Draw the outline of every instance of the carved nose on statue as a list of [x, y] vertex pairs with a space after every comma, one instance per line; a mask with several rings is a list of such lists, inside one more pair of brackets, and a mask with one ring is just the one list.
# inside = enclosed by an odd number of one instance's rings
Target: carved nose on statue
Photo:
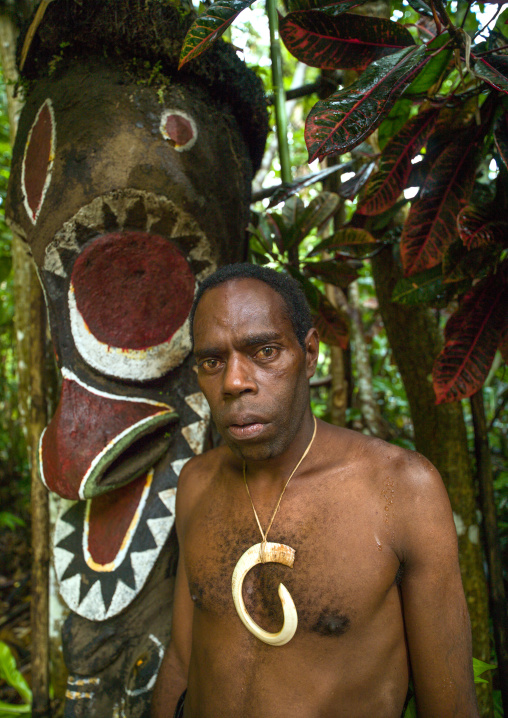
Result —
[[171, 438], [170, 425], [176, 421], [177, 415], [173, 408], [167, 404], [146, 399], [109, 394], [88, 386], [64, 368], [60, 402], [53, 418], [41, 436], [39, 453], [41, 477], [48, 489], [67, 499], [82, 499], [91, 498], [128, 483], [151, 467], [166, 450]]

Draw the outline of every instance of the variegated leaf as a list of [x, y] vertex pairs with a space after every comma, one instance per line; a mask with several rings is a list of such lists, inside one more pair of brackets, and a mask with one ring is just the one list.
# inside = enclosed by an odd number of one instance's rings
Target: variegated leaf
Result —
[[358, 81], [315, 105], [307, 118], [305, 134], [310, 163], [317, 158], [321, 159], [332, 154], [341, 154], [354, 148], [373, 132], [390, 110], [396, 100], [427, 60], [425, 46], [406, 48], [372, 63], [362, 74]]
[[223, 34], [241, 12], [252, 4], [255, 0], [220, 0], [211, 6], [193, 22], [184, 39], [180, 55], [179, 68], [202, 53]]
[[445, 331], [445, 346], [436, 361], [433, 370], [433, 383], [438, 403], [456, 401], [470, 396], [481, 388], [487, 376], [500, 340], [501, 330], [506, 318], [506, 307], [508, 303], [508, 292], [507, 279], [508, 263], [495, 275], [487, 277], [474, 287], [465, 295], [457, 311], [448, 321]]
[[438, 112], [434, 110], [430, 110], [421, 113], [407, 122], [402, 129], [386, 146], [382, 154], [378, 171], [369, 180], [362, 194], [357, 211], [362, 214], [369, 215], [376, 215], [390, 208], [396, 201], [405, 187], [412, 168], [411, 160], [418, 154], [424, 145], [438, 117]]
[[327, 344], [340, 347], [346, 349], [349, 342], [349, 327], [347, 318], [341, 313], [338, 312], [324, 296], [320, 294], [320, 301], [318, 310], [314, 317], [314, 324], [319, 334], [320, 340]]
[[325, 10], [312, 10], [290, 13], [285, 17], [280, 18], [279, 25], [280, 34], [287, 49], [292, 55], [305, 64], [323, 69], [345, 69], [362, 70], [375, 60], [398, 49], [414, 45], [414, 41], [408, 30], [395, 22], [382, 18], [361, 16], [349, 13], [335, 14], [330, 13], [334, 8]]
[[315, 277], [326, 283], [345, 289], [350, 284], [358, 278], [358, 272], [345, 262], [340, 262], [334, 259], [314, 262], [308, 262], [305, 266], [305, 273], [313, 277]]
[[458, 237], [456, 219], [459, 212], [468, 202], [474, 183], [477, 155], [477, 145], [472, 139], [470, 134], [466, 134], [461, 140], [447, 146], [431, 167], [417, 199], [413, 202], [404, 226], [401, 242], [401, 257], [406, 277], [435, 266], [441, 262], [444, 250]]
[[503, 55], [496, 55], [492, 54], [488, 56], [476, 59], [473, 66], [473, 71], [476, 76], [489, 84], [496, 89], [508, 94], [508, 57]]
[[468, 205], [459, 212], [457, 219], [457, 225], [460, 236], [465, 246], [470, 250], [490, 245], [508, 246], [508, 222], [500, 220], [493, 216], [492, 207], [477, 207]]
[[496, 122], [494, 130], [494, 140], [500, 157], [506, 168], [508, 168], [508, 113], [505, 113], [500, 116]]

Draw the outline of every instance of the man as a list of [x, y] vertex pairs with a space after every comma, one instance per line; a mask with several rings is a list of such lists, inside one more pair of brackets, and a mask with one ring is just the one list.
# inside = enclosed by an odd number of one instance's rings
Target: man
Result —
[[459, 570], [455, 529], [447, 494], [438, 473], [423, 457], [370, 437], [314, 420], [310, 410], [309, 383], [318, 359], [318, 337], [299, 287], [288, 277], [253, 265], [230, 265], [208, 278], [200, 287], [191, 316], [199, 383], [225, 444], [188, 462], [180, 476], [176, 512], [180, 554], [175, 593], [172, 638], [159, 673], [152, 704], [154, 718], [171, 717], [180, 695], [187, 688], [175, 715], [191, 718], [401, 718], [411, 672], [413, 678], [419, 718], [478, 718], [472, 673], [470, 628]]

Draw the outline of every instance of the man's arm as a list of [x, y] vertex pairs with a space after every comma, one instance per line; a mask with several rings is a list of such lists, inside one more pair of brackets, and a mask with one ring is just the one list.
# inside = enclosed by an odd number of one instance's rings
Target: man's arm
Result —
[[194, 605], [191, 598], [185, 567], [183, 543], [185, 521], [196, 498], [195, 482], [187, 480], [192, 473], [189, 464], [196, 463], [195, 459], [185, 465], [180, 475], [176, 501], [175, 520], [179, 545], [179, 555], [174, 594], [171, 639], [162, 661], [152, 696], [151, 711], [151, 718], [172, 718], [179, 698], [187, 686], [188, 671], [191, 653], [192, 629]]
[[402, 584], [403, 609], [419, 718], [479, 718], [473, 679], [470, 623], [460, 575], [456, 532], [449, 500], [441, 478], [433, 466], [421, 457], [414, 455], [407, 467], [407, 492], [404, 503], [405, 515], [400, 517], [402, 529], [400, 536], [404, 569]]
[[179, 698], [187, 686], [187, 679], [191, 648], [193, 605], [190, 595], [183, 561], [180, 553], [177, 571], [174, 597], [171, 639], [162, 661], [152, 696], [151, 709], [151, 718], [172, 718]]

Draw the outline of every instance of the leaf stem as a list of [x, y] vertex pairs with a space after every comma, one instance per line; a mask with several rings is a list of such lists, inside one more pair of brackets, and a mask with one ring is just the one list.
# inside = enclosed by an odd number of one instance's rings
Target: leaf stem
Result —
[[507, 44], [500, 47], [497, 47], [487, 51], [480, 53], [475, 53], [475, 57], [479, 58], [480, 57], [486, 56], [493, 53], [501, 51], [508, 48], [508, 44]]
[[500, 13], [504, 5], [500, 3], [497, 10], [491, 19], [480, 29], [476, 32], [473, 38], [473, 40], [483, 32], [497, 17]]
[[283, 81], [282, 59], [278, 31], [278, 19], [276, 5], [276, 0], [266, 0], [266, 10], [269, 22], [270, 40], [270, 47], [272, 78], [274, 93], [274, 101], [279, 154], [281, 169], [281, 178], [283, 182], [292, 182], [292, 177], [288, 142], [287, 139], [287, 120], [285, 103], [286, 99]]

